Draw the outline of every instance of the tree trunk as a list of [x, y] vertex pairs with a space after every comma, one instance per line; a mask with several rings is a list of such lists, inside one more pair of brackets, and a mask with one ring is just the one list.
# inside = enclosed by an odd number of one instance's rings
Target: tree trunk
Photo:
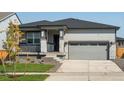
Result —
[[16, 57], [13, 61], [13, 67], [14, 65], [13, 74], [14, 78], [16, 75]]
[[25, 63], [24, 73], [24, 77], [26, 75], [27, 65], [27, 60]]

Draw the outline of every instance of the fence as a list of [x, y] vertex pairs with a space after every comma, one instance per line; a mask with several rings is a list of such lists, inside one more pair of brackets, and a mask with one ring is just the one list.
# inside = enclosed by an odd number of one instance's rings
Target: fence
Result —
[[116, 53], [117, 58], [124, 58], [124, 48], [117, 48]]

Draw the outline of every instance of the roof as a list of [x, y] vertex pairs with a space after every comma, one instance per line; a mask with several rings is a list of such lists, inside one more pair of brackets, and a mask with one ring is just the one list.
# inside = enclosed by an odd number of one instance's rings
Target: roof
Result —
[[66, 26], [70, 29], [77, 29], [82, 28], [80, 29], [84, 28], [83, 29], [89, 28], [87, 29], [92, 28], [104, 28], [111, 29], [109, 28], [119, 29], [119, 27], [111, 25], [104, 24], [93, 22], [83, 20], [71, 18], [67, 18], [69, 19], [65, 19], [54, 21], [49, 21], [45, 20], [41, 21], [33, 22], [20, 25], [20, 27], [26, 27], [37, 26], [41, 25], [39, 26], [48, 26], [46, 25], [50, 26], [57, 25], [62, 25]]
[[0, 21], [9, 16], [14, 14], [14, 12], [0, 12]]
[[50, 24], [52, 22], [45, 20], [41, 20], [43, 21], [39, 21], [28, 23], [20, 25], [21, 27], [25, 27], [34, 26], [43, 25]]
[[124, 38], [120, 37], [116, 37], [116, 40], [119, 41], [124, 41]]

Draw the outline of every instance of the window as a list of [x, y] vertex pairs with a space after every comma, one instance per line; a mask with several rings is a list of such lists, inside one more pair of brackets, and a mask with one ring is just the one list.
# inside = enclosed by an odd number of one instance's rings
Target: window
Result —
[[99, 44], [97, 43], [93, 42], [95, 43], [89, 43], [89, 45], [93, 46], [97, 46]]
[[29, 44], [33, 44], [33, 32], [28, 32], [27, 35], [27, 43]]
[[100, 42], [98, 45], [103, 46], [108, 44], [104, 42]]
[[40, 44], [40, 33], [34, 33], [34, 43], [36, 44]]
[[118, 43], [119, 47], [121, 45], [119, 41]]
[[27, 35], [27, 42], [28, 44], [39, 45], [40, 43], [40, 32], [28, 32]]
[[70, 43], [71, 46], [76, 46], [80, 44], [77, 43]]
[[124, 46], [124, 42], [122, 40], [122, 46]]
[[79, 44], [82, 46], [87, 46], [89, 44], [87, 42], [83, 42]]

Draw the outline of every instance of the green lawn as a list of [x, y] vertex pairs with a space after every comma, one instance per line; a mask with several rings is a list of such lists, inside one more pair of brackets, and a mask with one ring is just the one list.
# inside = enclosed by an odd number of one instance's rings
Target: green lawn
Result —
[[42, 81], [46, 79], [49, 75], [43, 74], [45, 75], [28, 75], [22, 76], [24, 75], [20, 76], [19, 76], [15, 78], [14, 78], [7, 76], [2, 76], [1, 74], [0, 79], [0, 81]]
[[[50, 69], [54, 67], [54, 65], [48, 64], [32, 64], [30, 63], [26, 65], [26, 67], [26, 69], [27, 67], [26, 72], [46, 72], [50, 70]], [[19, 64], [16, 64], [16, 72], [24, 72], [25, 66], [25, 64], [21, 63], [17, 63]], [[13, 65], [11, 64], [7, 64], [6, 66], [7, 72], [12, 72], [13, 70]], [[3, 67], [4, 66], [0, 65], [0, 72], [3, 72]]]

